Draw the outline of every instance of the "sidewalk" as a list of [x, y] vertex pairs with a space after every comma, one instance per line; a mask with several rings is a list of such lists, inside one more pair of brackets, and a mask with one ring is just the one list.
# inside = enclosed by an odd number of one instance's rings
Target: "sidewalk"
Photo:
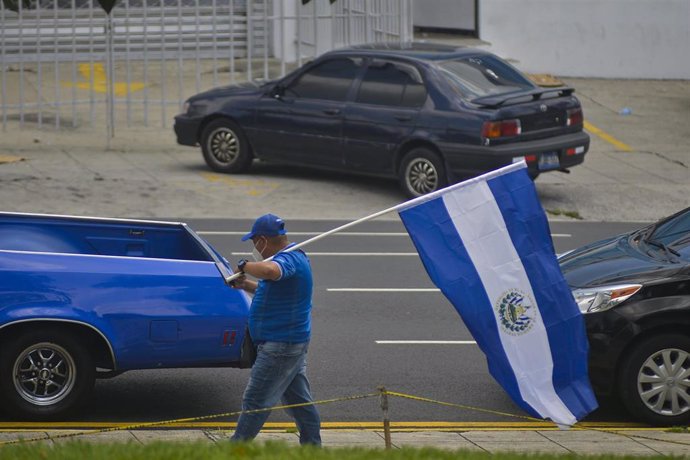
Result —
[[[690, 433], [672, 433], [661, 429], [624, 431], [619, 434], [589, 430], [500, 430], [496, 431], [488, 429], [457, 432], [433, 431], [419, 431], [391, 432], [393, 448], [411, 447], [433, 447], [442, 449], [496, 452], [577, 454], [582, 455], [599, 455], [608, 454], [641, 456], [656, 455], [690, 456]], [[0, 432], [0, 443], [13, 440], [38, 438], [42, 442], [54, 445], [75, 440], [100, 443], [112, 443], [127, 442], [144, 444], [156, 441], [223, 443], [229, 440], [233, 431], [206, 430], [158, 429], [154, 430], [139, 430], [117, 431], [77, 436], [69, 436], [81, 432], [60, 430], [42, 431], [20, 431]], [[350, 447], [385, 448], [383, 431], [373, 430], [322, 430], [323, 447]], [[281, 431], [262, 431], [256, 442], [281, 441], [297, 446], [299, 437], [296, 433]]]

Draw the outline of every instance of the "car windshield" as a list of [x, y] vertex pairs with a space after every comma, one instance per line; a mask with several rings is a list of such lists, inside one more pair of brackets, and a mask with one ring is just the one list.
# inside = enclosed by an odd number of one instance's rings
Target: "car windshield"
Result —
[[474, 99], [479, 97], [502, 94], [534, 88], [533, 84], [515, 69], [495, 56], [484, 55], [461, 58], [440, 62], [438, 67], [453, 89], [462, 97], [468, 99]]
[[687, 244], [690, 240], [690, 208], [673, 218], [662, 223], [656, 228], [651, 236], [652, 239], [669, 246]]
[[690, 260], [690, 207], [674, 216], [662, 220], [650, 226], [644, 228], [636, 232], [632, 236], [632, 242], [638, 245], [643, 243], [657, 248], [665, 253], [670, 253], [683, 259]]

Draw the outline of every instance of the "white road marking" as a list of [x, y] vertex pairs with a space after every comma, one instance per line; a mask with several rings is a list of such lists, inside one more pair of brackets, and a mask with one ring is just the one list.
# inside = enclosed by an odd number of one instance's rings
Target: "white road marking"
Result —
[[[333, 236], [407, 236], [407, 232], [340, 232], [338, 233], [334, 233]], [[200, 235], [226, 235], [230, 236], [237, 235], [246, 235], [246, 231], [239, 232], [235, 231], [197, 231], [196, 233]], [[288, 234], [292, 236], [315, 236], [325, 232], [295, 232], [289, 231]]]
[[391, 344], [395, 345], [402, 344], [427, 345], [425, 344], [440, 345], [476, 345], [476, 341], [453, 341], [431, 340], [376, 340], [375, 343], [378, 344]]
[[440, 289], [436, 288], [327, 288], [327, 292], [440, 292]]
[[[317, 256], [355, 256], [359, 257], [370, 256], [382, 257], [387, 256], [418, 256], [418, 253], [414, 252], [402, 252], [398, 253], [394, 252], [315, 252], [307, 251], [308, 257]], [[234, 256], [248, 256], [252, 254], [248, 252], [232, 252], [231, 254]]]
[[[332, 235], [335, 236], [384, 236], [393, 237], [408, 236], [408, 233], [404, 232], [340, 232]], [[197, 234], [202, 235], [225, 236], [242, 236], [246, 234], [246, 231], [196, 231]], [[315, 236], [325, 232], [288, 232], [289, 235], [296, 236]], [[564, 233], [554, 233], [550, 235], [555, 238], [569, 238], [573, 235]]]

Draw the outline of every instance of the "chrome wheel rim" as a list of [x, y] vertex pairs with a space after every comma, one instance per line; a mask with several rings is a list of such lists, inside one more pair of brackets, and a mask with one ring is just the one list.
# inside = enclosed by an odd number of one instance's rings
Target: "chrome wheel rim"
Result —
[[238, 157], [240, 153], [240, 145], [236, 134], [230, 129], [226, 127], [221, 127], [213, 131], [209, 137], [207, 148], [216, 160], [221, 163], [229, 164], [235, 161]]
[[637, 381], [638, 392], [645, 405], [651, 410], [657, 414], [665, 416], [677, 416], [685, 413], [690, 410], [690, 354], [684, 350], [673, 348], [661, 350], [653, 354], [643, 363], [638, 374]]
[[64, 399], [73, 390], [76, 380], [76, 368], [73, 358], [65, 349], [56, 344], [47, 342], [33, 345], [27, 348], [19, 355], [14, 364], [13, 371], [13, 379], [15, 388], [20, 396], [25, 400], [34, 405], [43, 406], [53, 405]]
[[432, 162], [423, 158], [418, 158], [409, 163], [405, 172], [405, 178], [408, 188], [417, 195], [422, 195], [433, 191], [437, 189], [439, 184], [439, 180], [437, 170]]

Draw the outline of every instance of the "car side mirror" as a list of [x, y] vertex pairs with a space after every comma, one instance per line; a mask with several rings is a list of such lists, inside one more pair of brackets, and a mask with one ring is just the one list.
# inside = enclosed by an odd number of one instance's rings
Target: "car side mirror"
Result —
[[285, 88], [284, 86], [279, 84], [274, 87], [271, 92], [271, 97], [276, 98], [274, 99], [282, 100], [285, 94]]

